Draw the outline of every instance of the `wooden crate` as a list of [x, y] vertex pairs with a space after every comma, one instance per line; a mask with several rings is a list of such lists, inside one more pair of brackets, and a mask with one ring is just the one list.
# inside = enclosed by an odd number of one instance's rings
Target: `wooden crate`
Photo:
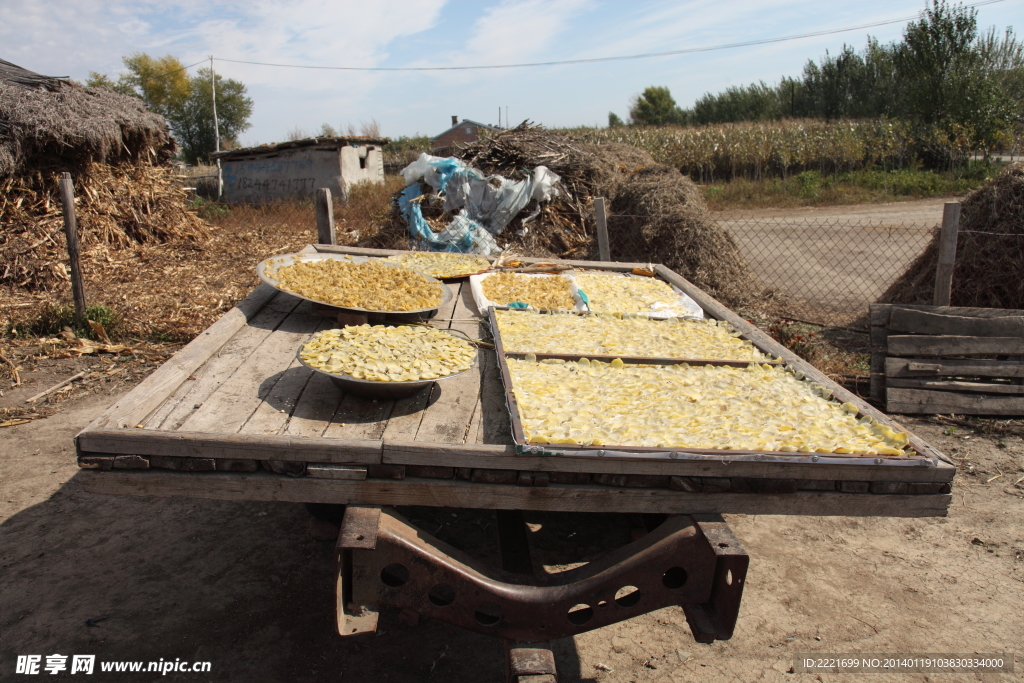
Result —
[[872, 355], [872, 398], [884, 402], [889, 413], [1004, 415], [1024, 415], [1024, 310], [946, 307], [914, 305], [874, 304], [870, 308]]

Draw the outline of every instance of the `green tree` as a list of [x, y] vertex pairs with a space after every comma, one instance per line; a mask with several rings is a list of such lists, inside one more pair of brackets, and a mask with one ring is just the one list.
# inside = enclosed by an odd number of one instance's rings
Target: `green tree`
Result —
[[776, 88], [762, 82], [748, 86], [731, 86], [718, 95], [707, 93], [696, 102], [693, 109], [693, 116], [697, 123], [715, 123], [754, 120], [769, 120], [781, 118], [783, 114], [781, 95]]
[[[208, 67], [199, 69], [196, 76], [191, 78], [189, 95], [184, 102], [171, 108], [166, 115], [172, 129], [182, 149], [182, 155], [188, 163], [206, 160], [216, 147], [216, 140], [213, 115], [211, 83], [211, 71]], [[241, 82], [216, 75], [216, 108], [221, 140], [233, 141], [241, 133], [250, 127], [249, 119], [252, 113], [253, 100], [246, 96], [246, 87]]]
[[679, 125], [685, 123], [685, 114], [676, 104], [668, 87], [656, 86], [646, 87], [641, 95], [635, 97], [630, 108], [630, 125], [646, 125], [657, 126], [674, 124]]
[[612, 128], [617, 127], [621, 127], [625, 125], [623, 121], [617, 114], [613, 112], [609, 112], [608, 117], [608, 127]]
[[128, 72], [120, 77], [119, 82], [131, 87], [146, 104], [150, 110], [169, 118], [170, 112], [181, 107], [191, 94], [191, 80], [184, 64], [170, 54], [160, 58], [154, 58], [142, 52], [136, 52], [122, 60]]
[[89, 71], [89, 77], [86, 82], [87, 87], [107, 88], [124, 95], [138, 96], [134, 88], [125, 82], [123, 78], [118, 81], [114, 81], [106, 75], [93, 71]]

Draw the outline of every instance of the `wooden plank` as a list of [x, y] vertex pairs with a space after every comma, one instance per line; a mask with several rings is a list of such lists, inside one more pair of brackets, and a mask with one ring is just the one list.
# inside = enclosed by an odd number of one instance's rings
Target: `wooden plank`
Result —
[[315, 206], [318, 240], [319, 244], [333, 245], [336, 244], [335, 228], [332, 197], [330, 188], [318, 188], [316, 192]]
[[942, 391], [931, 391], [918, 389], [890, 388], [887, 392], [887, 407], [889, 411], [907, 414], [955, 414], [1024, 416], [1024, 397], [1012, 396], [990, 396]]
[[890, 333], [901, 332], [931, 335], [956, 335], [974, 337], [1024, 337], [1024, 310], [1019, 311], [1020, 315], [995, 318], [981, 318], [940, 314], [927, 311], [894, 307], [891, 313], [889, 328]]
[[976, 393], [1024, 395], [1024, 385], [1017, 385], [1005, 383], [993, 383], [947, 380], [913, 379], [898, 379], [894, 378], [887, 380], [887, 386], [894, 388], [905, 388], [924, 389], [940, 391], [956, 391]]
[[[256, 409], [237, 432], [243, 434], [281, 434], [285, 428], [299, 398], [313, 373], [293, 357], [288, 366], [273, 382], [273, 376], [259, 386], [258, 396], [260, 402]], [[323, 320], [316, 330], [329, 329], [333, 324], [328, 320]], [[355, 436], [351, 438], [363, 438]]]
[[307, 464], [306, 471], [307, 476], [322, 479], [345, 480], [365, 480], [367, 477], [367, 467], [357, 465], [319, 464]]
[[247, 357], [243, 363], [226, 376], [221, 378], [217, 388], [177, 429], [190, 432], [235, 433], [242, 427], [261, 403], [264, 384], [289, 367], [299, 344], [313, 332], [320, 321], [301, 312], [303, 308], [299, 307]]
[[382, 437], [393, 402], [389, 401], [375, 401], [347, 393], [343, 398], [324, 435], [328, 438], [351, 439], [378, 439]]
[[319, 437], [323, 435], [341, 402], [344, 393], [330, 378], [320, 373], [314, 373], [305, 386], [294, 408], [284, 433], [291, 436]]
[[481, 389], [480, 404], [474, 414], [467, 443], [480, 444], [507, 445], [512, 443], [511, 422], [505, 400], [504, 389], [500, 375], [496, 353], [492, 350], [481, 349], [482, 364], [481, 373]]
[[214, 354], [268, 302], [278, 292], [267, 284], [262, 284], [195, 339], [175, 354], [131, 391], [85, 428], [82, 433], [95, 429], [133, 427], [140, 423], [198, 368]]
[[737, 330], [756, 345], [778, 357], [782, 358], [793, 368], [802, 372], [813, 380], [830, 388], [836, 400], [852, 403], [857, 406], [860, 414], [870, 416], [890, 426], [895, 430], [907, 433], [911, 438], [911, 442], [919, 452], [927, 457], [939, 459], [952, 464], [947, 456], [919, 438], [892, 418], [835, 382], [809, 363], [733, 312], [721, 303], [662, 264], [657, 264], [655, 268], [656, 272], [669, 282], [691, 297], [710, 316], [720, 320], [726, 320]]
[[870, 358], [870, 383], [869, 394], [872, 399], [880, 402], [884, 402], [884, 392], [886, 384], [885, 369], [886, 356], [884, 351], [872, 351]]
[[955, 263], [960, 214], [960, 202], [945, 202], [943, 218], [939, 240], [933, 303], [937, 306], [948, 306], [950, 302], [953, 275]]
[[951, 481], [955, 472], [955, 467], [939, 460], [939, 467], [911, 466], [898, 466], [874, 463], [874, 458], [865, 458], [863, 464], [837, 464], [821, 459], [817, 462], [803, 463], [772, 462], [715, 458], [701, 459], [683, 459], [640, 457], [627, 459], [607, 457], [599, 458], [517, 454], [513, 446], [487, 445], [448, 445], [413, 442], [396, 442], [384, 440], [381, 460], [384, 464], [445, 466], [456, 468], [499, 469], [597, 474], [648, 475], [722, 477], [781, 478], [835, 480], [865, 480], [943, 482]]
[[[579, 260], [568, 260], [548, 258], [523, 257], [521, 260], [528, 264], [552, 262], [558, 264], [568, 265], [574, 268], [628, 272], [637, 267], [649, 268], [650, 264], [645, 262], [611, 262]], [[406, 252], [402, 250], [376, 249], [344, 246], [314, 245], [317, 252], [322, 253], [343, 253], [355, 255], [374, 256], [382, 257]]]
[[889, 304], [878, 303], [870, 305], [870, 324], [874, 326], [888, 326], [890, 321], [890, 313], [893, 308], [898, 308], [925, 311], [942, 315], [990, 319], [1004, 317], [1018, 317], [1022, 315], [1022, 311], [1018, 309], [984, 308], [968, 307], [939, 307], [930, 305], [908, 304]]
[[[425, 410], [431, 401], [441, 395], [436, 382], [429, 389], [421, 391], [411, 396], [390, 403], [391, 408], [382, 439], [405, 440], [414, 439], [419, 429]], [[451, 325], [451, 321], [456, 305], [463, 295], [462, 289], [469, 293], [468, 281], [462, 281], [448, 286], [455, 290], [450, 301], [438, 310], [435, 320], [447, 322], [438, 326], [442, 329]]]
[[63, 172], [59, 181], [59, 191], [62, 207], [67, 250], [69, 255], [70, 275], [75, 312], [76, 323], [80, 325], [84, 322], [86, 307], [86, 302], [83, 279], [80, 264], [80, 251], [75, 209], [74, 191], [72, 178], [70, 172]]
[[[482, 361], [478, 358], [477, 362], [468, 370], [457, 376], [435, 383], [431, 400], [425, 409], [414, 440], [426, 442], [461, 444], [465, 443], [473, 414], [480, 400], [481, 374]], [[479, 317], [472, 299], [471, 288], [465, 285], [458, 294], [452, 316], [451, 330], [463, 333], [474, 339], [480, 339], [482, 321]], [[471, 323], [466, 321], [475, 318]]]
[[605, 200], [602, 196], [593, 199], [596, 232], [599, 256], [600, 260], [604, 262], [610, 262], [611, 260], [605, 206]]
[[920, 335], [889, 335], [888, 340], [888, 354], [895, 356], [935, 356], [1020, 354], [1024, 353], [1024, 337], [980, 337], [944, 335], [940, 336]]
[[292, 436], [191, 433], [133, 429], [84, 431], [79, 437], [79, 447], [83, 454], [94, 453], [156, 455], [208, 458], [299, 461], [307, 462], [355, 464], [380, 462], [382, 442], [375, 440], [340, 440]]
[[302, 300], [291, 296], [279, 295], [269, 302], [215, 354], [180, 385], [178, 389], [142, 423], [146, 429], [178, 429], [199, 410], [233, 373], [237, 371], [257, 348], [266, 341], [288, 316], [292, 315]]
[[946, 515], [951, 494], [915, 495], [845, 494], [834, 492], [799, 492], [791, 494], [691, 493], [662, 489], [615, 489], [599, 486], [552, 484], [546, 487], [529, 487], [448, 480], [407, 478], [403, 480], [368, 479], [363, 481], [328, 480], [284, 477], [260, 472], [249, 474], [188, 473], [152, 470], [132, 471], [83, 470], [75, 474], [89, 493], [167, 497], [180, 496], [229, 500], [255, 500], [370, 505], [404, 505], [581, 512], [692, 514], [700, 513], [847, 516], [925, 517]]
[[948, 376], [979, 377], [1024, 378], [1024, 364], [1019, 361], [1003, 361], [976, 359], [944, 359], [886, 358], [885, 373], [888, 378], [915, 378]]

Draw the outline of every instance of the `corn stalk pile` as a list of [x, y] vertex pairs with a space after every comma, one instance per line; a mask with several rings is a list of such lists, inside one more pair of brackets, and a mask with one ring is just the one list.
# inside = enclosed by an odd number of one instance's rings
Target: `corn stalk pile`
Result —
[[[171, 168], [127, 163], [114, 166], [92, 162], [75, 175], [76, 212], [81, 248], [86, 262], [110, 258], [112, 254], [138, 244], [179, 240], [198, 240], [208, 235], [205, 224], [187, 208], [185, 193], [174, 181]], [[65, 264], [67, 257], [57, 171], [37, 171], [0, 179], [0, 285], [9, 285], [31, 291], [52, 290], [69, 281]]]

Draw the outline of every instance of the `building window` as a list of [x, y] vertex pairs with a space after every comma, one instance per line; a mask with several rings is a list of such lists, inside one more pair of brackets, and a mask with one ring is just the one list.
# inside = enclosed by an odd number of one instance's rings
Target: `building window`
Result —
[[474, 130], [472, 127], [467, 127], [465, 128], [465, 132], [468, 136], [469, 135], [473, 134]]

